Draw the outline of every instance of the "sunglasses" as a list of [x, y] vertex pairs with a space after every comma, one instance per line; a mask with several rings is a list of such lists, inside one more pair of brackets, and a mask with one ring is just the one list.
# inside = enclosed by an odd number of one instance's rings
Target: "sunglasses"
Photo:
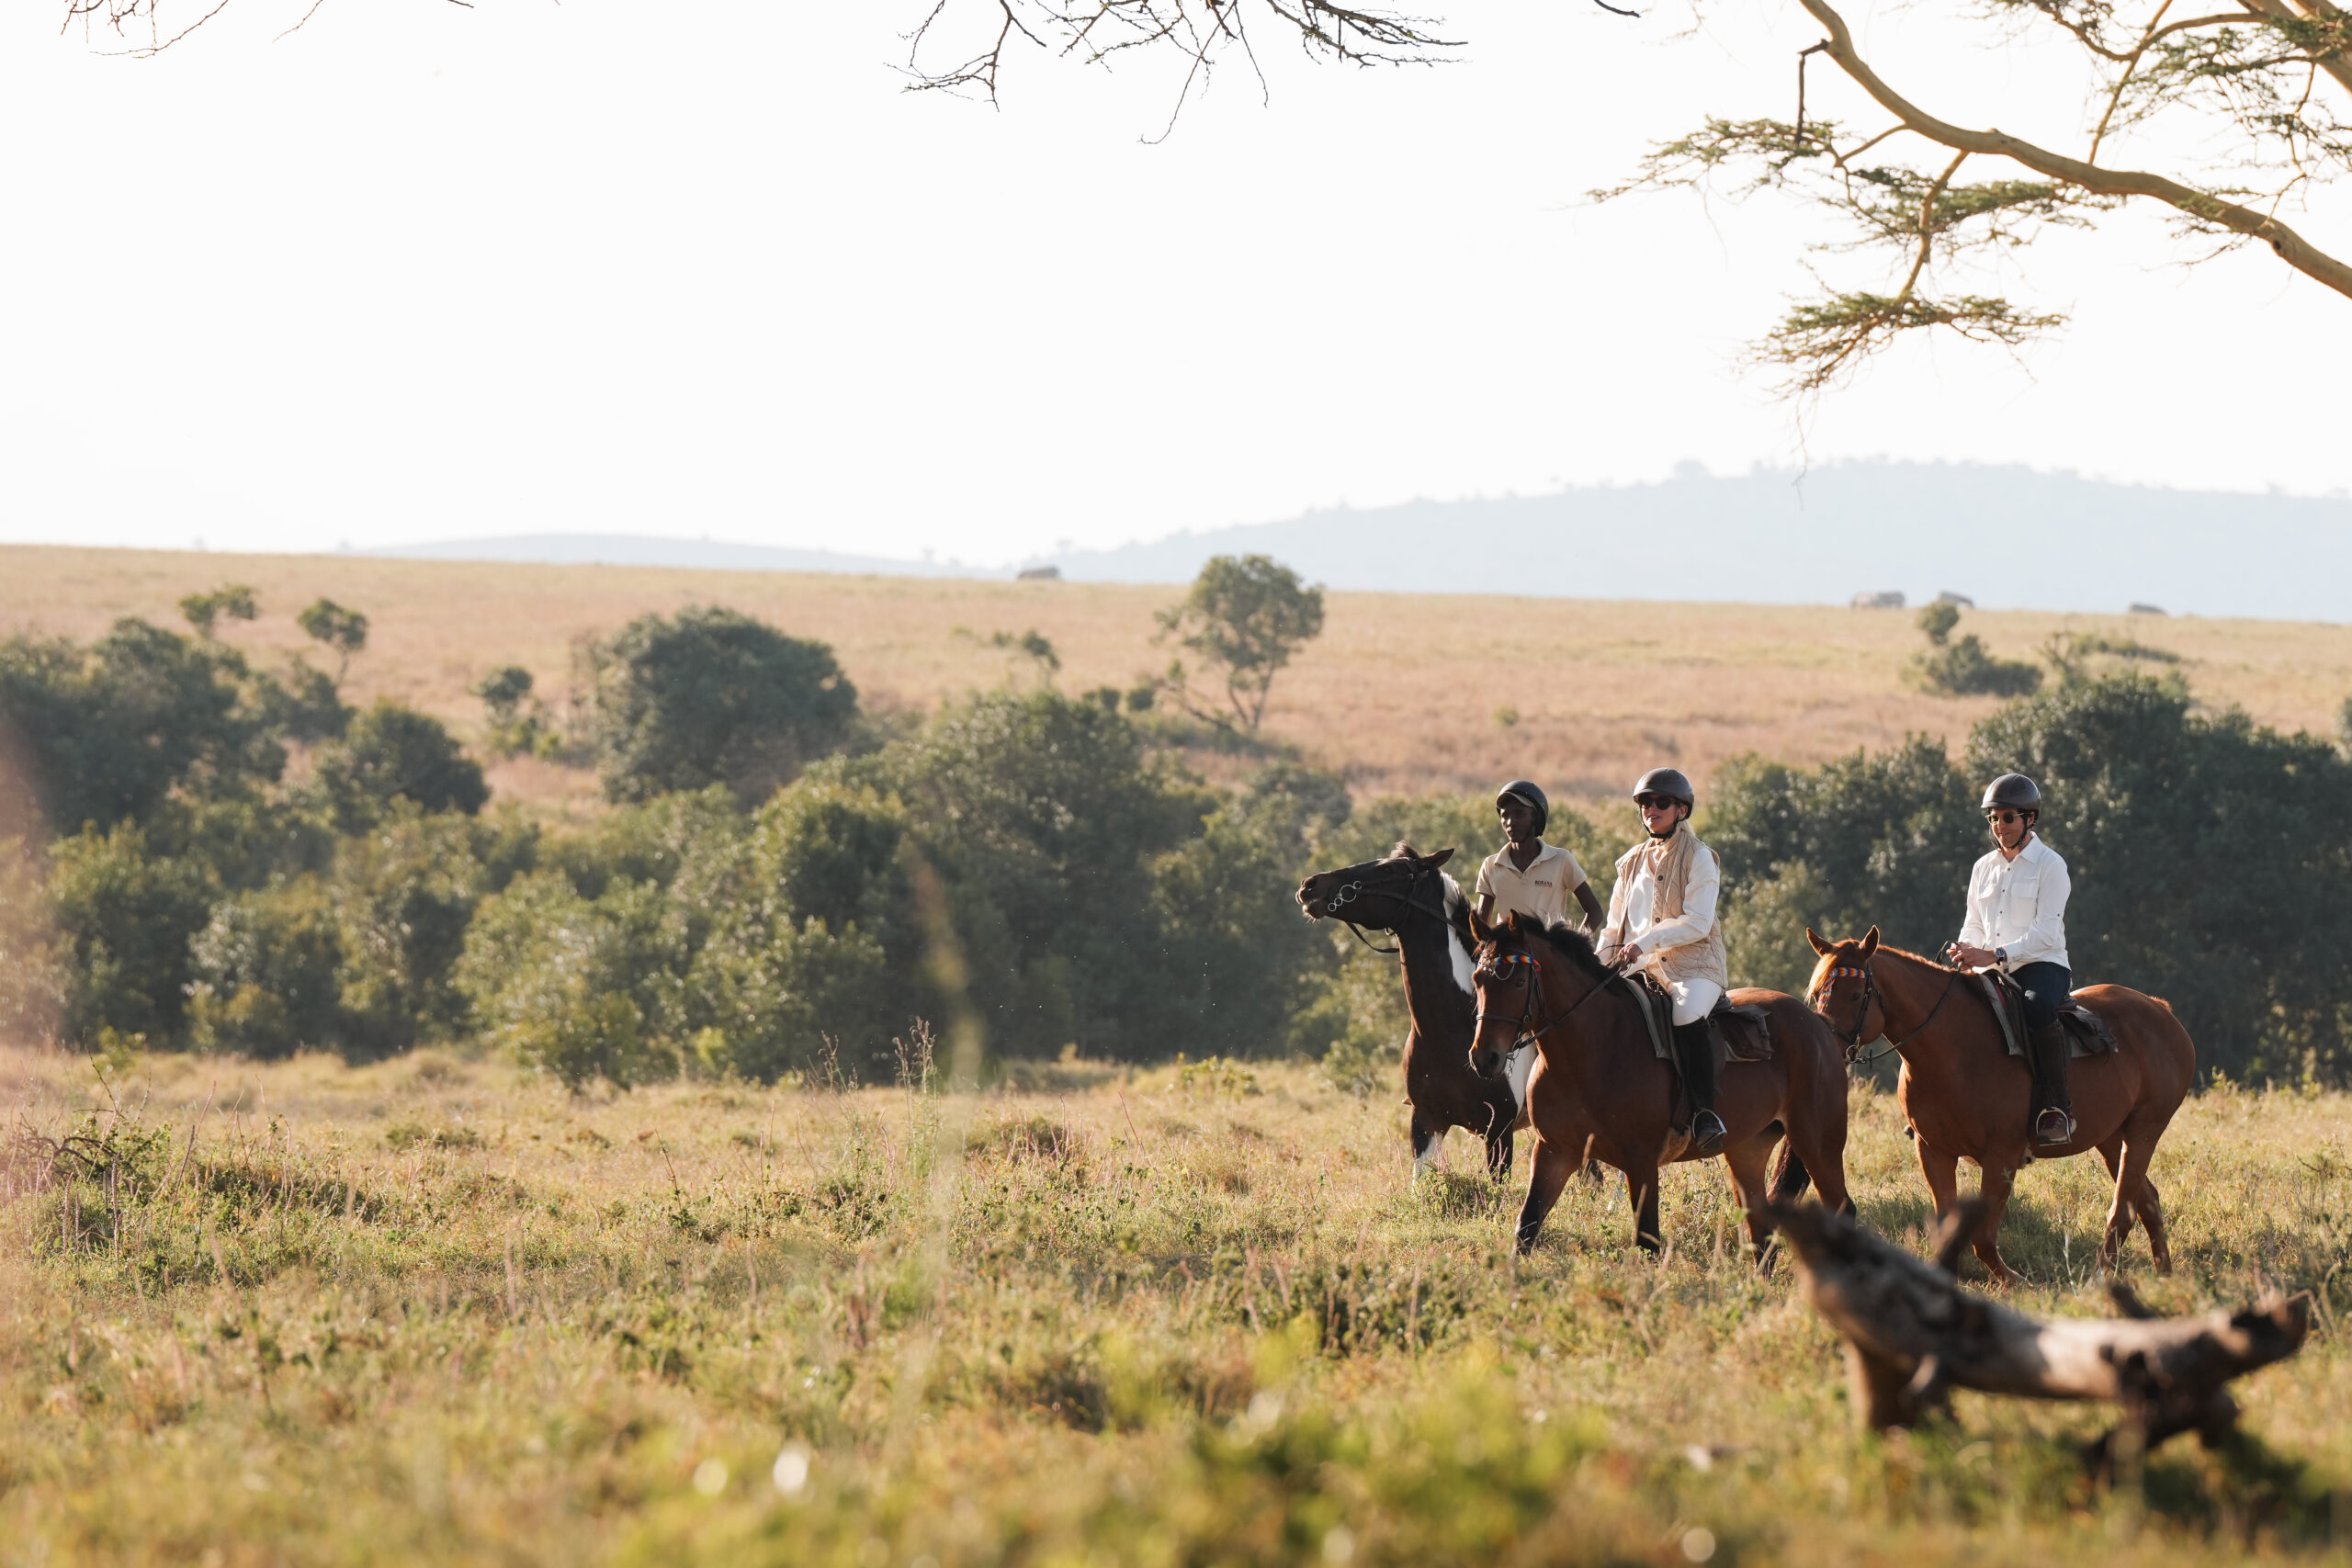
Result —
[[2026, 814], [2014, 810], [2004, 809], [1984, 812], [1987, 821], [2008, 825], [2023, 820]]
[[1660, 795], [1645, 795], [1634, 797], [1636, 806], [1643, 809], [1662, 809], [1681, 804], [1679, 800]]

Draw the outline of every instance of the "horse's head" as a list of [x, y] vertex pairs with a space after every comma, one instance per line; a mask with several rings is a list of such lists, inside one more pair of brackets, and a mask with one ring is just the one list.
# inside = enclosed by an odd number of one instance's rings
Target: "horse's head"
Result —
[[1297, 902], [1306, 919], [1331, 918], [1378, 930], [1396, 931], [1402, 925], [1408, 909], [1418, 900], [1442, 908], [1443, 897], [1419, 891], [1438, 882], [1441, 868], [1454, 852], [1451, 847], [1423, 857], [1408, 843], [1400, 843], [1385, 857], [1306, 876], [1296, 892]]
[[1873, 925], [1862, 938], [1828, 942], [1806, 927], [1805, 937], [1818, 957], [1805, 991], [1805, 999], [1850, 1049], [1861, 1041], [1876, 1037], [1870, 1030], [1871, 1010], [1879, 1005], [1870, 963], [1880, 944], [1880, 929]]
[[1490, 1077], [1498, 1074], [1541, 1003], [1540, 962], [1531, 949], [1521, 914], [1513, 911], [1490, 927], [1473, 910], [1469, 918], [1476, 942], [1473, 979], [1477, 1018], [1470, 1052], [1470, 1066], [1480, 1074]]

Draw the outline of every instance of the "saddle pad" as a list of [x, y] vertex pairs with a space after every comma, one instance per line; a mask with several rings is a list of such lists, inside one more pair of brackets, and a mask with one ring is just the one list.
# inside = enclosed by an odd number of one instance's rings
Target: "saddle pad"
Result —
[[[2117, 1043], [2105, 1021], [2072, 998], [2057, 1014], [2068, 1038], [2070, 1060], [2115, 1051]], [[2022, 1017], [2013, 1010], [2013, 1000], [2020, 1007], [2014, 981], [1996, 971], [1983, 970], [1975, 972], [1992, 1003], [2003, 1034], [2007, 1055], [2022, 1058], [2026, 1056]]]

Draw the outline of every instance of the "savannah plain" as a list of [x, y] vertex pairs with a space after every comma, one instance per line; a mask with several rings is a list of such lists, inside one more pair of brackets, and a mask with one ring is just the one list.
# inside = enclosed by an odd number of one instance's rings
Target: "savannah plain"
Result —
[[[1490, 1186], [1458, 1136], [1452, 1172], [1415, 1182], [1394, 1095], [1341, 1093], [1308, 1064], [1012, 1064], [946, 1089], [916, 1042], [898, 1085], [691, 1081], [579, 1097], [460, 1042], [369, 1065], [0, 1046], [0, 1563], [760, 1563], [918, 1568], [989, 1564], [2149, 1563], [2352, 1562], [2352, 1366], [2340, 1334], [2352, 1240], [2352, 1099], [2221, 1085], [2191, 1098], [2155, 1154], [2180, 1271], [2157, 1280], [2136, 1236], [2121, 1269], [2159, 1311], [2233, 1305], [2270, 1284], [2312, 1292], [2314, 1336], [2298, 1358], [2241, 1382], [2242, 1434], [2212, 1452], [2179, 1438], [2115, 1486], [2093, 1486], [2075, 1457], [2101, 1413], [1959, 1395], [1951, 1420], [1883, 1438], [1854, 1431], [1836, 1343], [1781, 1268], [1758, 1272], [1718, 1170], [1683, 1165], [1665, 1179], [1666, 1257], [1636, 1252], [1622, 1187], [1573, 1184], [1529, 1258], [1509, 1247], [1519, 1181]], [[1741, 750], [1805, 762], [1922, 731], [1959, 741], [1984, 707], [1912, 692], [1899, 668], [1919, 639], [1907, 615], [1803, 609], [1332, 595], [1327, 633], [1276, 685], [1268, 737], [1371, 794], [1483, 788], [1520, 772], [1597, 800], [1661, 759], [1698, 776]], [[1060, 650], [1064, 690], [1119, 684], [1165, 664], [1150, 618], [1177, 591], [14, 548], [0, 552], [0, 626], [89, 637], [126, 613], [172, 623], [179, 594], [235, 581], [259, 589], [264, 616], [227, 634], [250, 650], [298, 648], [291, 613], [323, 593], [372, 617], [349, 694], [395, 694], [480, 733], [472, 681], [515, 661], [560, 696], [575, 637], [687, 603], [721, 602], [831, 643], [870, 704], [915, 708], [1017, 675], [984, 637], [1035, 627]], [[2177, 653], [2199, 697], [2284, 727], [2328, 729], [2352, 681], [2352, 629], [2141, 618], [2129, 632]], [[2095, 1251], [2109, 1195], [2095, 1163], [2072, 1159], [2024, 1171], [2003, 1235], [2028, 1312], [2104, 1314]], [[1855, 1085], [1848, 1172], [1864, 1222], [1919, 1246], [1927, 1200], [1890, 1095]], [[499, 791], [548, 813], [595, 809], [589, 773], [542, 762], [502, 764]], [[2120, 630], [2123, 621], [1986, 613], [1962, 624], [2013, 658], [2060, 628]]]

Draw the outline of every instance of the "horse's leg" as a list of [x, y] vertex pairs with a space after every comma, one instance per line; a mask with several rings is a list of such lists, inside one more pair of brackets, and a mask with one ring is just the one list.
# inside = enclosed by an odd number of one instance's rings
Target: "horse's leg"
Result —
[[1734, 1194], [1743, 1209], [1755, 1258], [1759, 1268], [1769, 1268], [1770, 1225], [1764, 1210], [1768, 1162], [1772, 1152], [1781, 1140], [1777, 1129], [1770, 1124], [1744, 1142], [1725, 1146], [1723, 1156]]
[[[1791, 1116], [1788, 1122], [1789, 1168], [1786, 1184], [1794, 1190], [1784, 1194], [1777, 1186], [1772, 1196], [1779, 1201], [1792, 1201], [1804, 1192], [1804, 1179], [1809, 1177], [1824, 1206], [1834, 1212], [1850, 1214], [1855, 1211], [1845, 1178], [1844, 1155], [1847, 1132], [1842, 1104], [1815, 1117]], [[1842, 1099], [1846, 1088], [1841, 1077], [1834, 1090]], [[1934, 1190], [1932, 1173], [1928, 1181]]]
[[1416, 1107], [1411, 1119], [1409, 1134], [1414, 1156], [1414, 1179], [1417, 1186], [1423, 1172], [1442, 1165], [1445, 1126], [1434, 1124]]
[[2156, 1271], [2161, 1277], [2172, 1274], [2172, 1262], [2159, 1194], [2154, 1183], [2143, 1175], [2133, 1204], [2147, 1232]]
[[2135, 1215], [2133, 1200], [2136, 1195], [2123, 1179], [2123, 1134], [2120, 1128], [2096, 1149], [2113, 1183], [2113, 1194], [2105, 1229], [2100, 1256], [2102, 1269], [2111, 1269], [2116, 1257], [2128, 1238]]
[[1658, 1168], [1654, 1158], [1638, 1168], [1629, 1167], [1625, 1172], [1629, 1201], [1635, 1221], [1635, 1243], [1644, 1250], [1654, 1254], [1662, 1250], [1663, 1243], [1659, 1209], [1659, 1180]]
[[1516, 1249], [1522, 1255], [1531, 1250], [1544, 1220], [1555, 1204], [1568, 1179], [1577, 1168], [1578, 1156], [1538, 1134], [1532, 1153], [1530, 1186], [1520, 1214], [1516, 1235]]
[[2000, 1224], [2013, 1189], [2013, 1172], [1996, 1166], [1985, 1166], [1979, 1189], [1984, 1210], [1973, 1239], [1973, 1250], [1997, 1283], [2006, 1287], [2023, 1283], [2023, 1278], [2009, 1268], [2000, 1255], [1997, 1241]]
[[1957, 1155], [1931, 1147], [1923, 1138], [1914, 1136], [1915, 1153], [1930, 1192], [1936, 1221], [1940, 1222], [1951, 1213], [1958, 1201], [1957, 1179]]
[[2147, 1168], [2162, 1124], [2151, 1125], [2137, 1116], [2126, 1121], [2123, 1130], [2123, 1156], [2117, 1180], [2116, 1211], [2111, 1214], [2101, 1255], [2102, 1267], [2111, 1268], [2123, 1240], [2128, 1237], [2132, 1217], [2136, 1209], [2148, 1226], [2152, 1254], [2160, 1275], [2171, 1273], [2170, 1254], [2164, 1233], [2160, 1203], [2147, 1177]]

